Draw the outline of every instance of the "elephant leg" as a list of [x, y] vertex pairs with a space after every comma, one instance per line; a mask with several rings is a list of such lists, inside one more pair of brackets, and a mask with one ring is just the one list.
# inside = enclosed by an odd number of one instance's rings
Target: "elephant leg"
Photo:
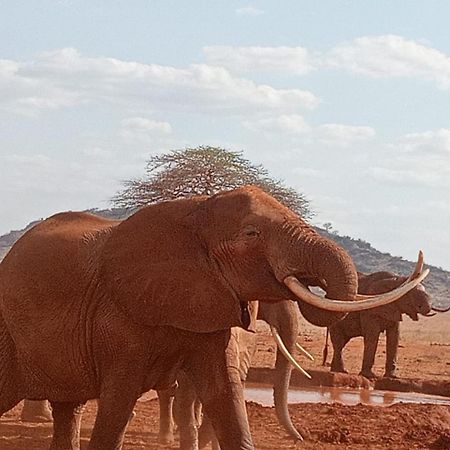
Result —
[[366, 321], [364, 328], [364, 350], [362, 368], [360, 374], [361, 375], [369, 379], [377, 378], [375, 374], [372, 371], [376, 353], [380, 331], [375, 317], [373, 317], [371, 321]]
[[80, 450], [80, 431], [82, 411], [84, 405], [82, 404], [70, 402], [51, 402], [53, 421], [53, 436], [50, 448], [50, 450]]
[[48, 422], [52, 421], [52, 412], [47, 401], [48, 400], [41, 400], [35, 401], [29, 400], [25, 400], [21, 413], [21, 421], [24, 422], [40, 423], [41, 422]]
[[393, 322], [386, 330], [386, 355], [385, 370], [384, 377], [393, 378], [395, 377], [397, 359], [397, 355], [399, 342], [399, 322]]
[[160, 420], [159, 425], [159, 432], [158, 439], [159, 443], [166, 445], [174, 443], [174, 432], [173, 409], [174, 399], [176, 391], [176, 385], [175, 387], [163, 390], [157, 390], [159, 402], [159, 416]]
[[129, 385], [126, 381], [114, 388], [110, 386], [108, 390], [101, 393], [98, 405], [98, 410], [88, 449], [89, 450], [121, 450], [125, 434], [126, 428], [133, 415], [133, 410], [140, 393], [139, 390], [132, 389], [132, 380], [129, 380]]
[[195, 349], [186, 362], [186, 370], [203, 404], [204, 413], [210, 418], [222, 450], [254, 450], [249, 428], [239, 370], [237, 344], [235, 339], [230, 339], [230, 331], [213, 333], [201, 336], [201, 341], [196, 342]]
[[330, 370], [333, 372], [337, 372], [348, 373], [345, 369], [342, 354], [344, 348], [350, 339], [341, 329], [332, 327], [330, 330], [330, 336], [333, 348], [333, 356]]
[[179, 432], [180, 446], [180, 450], [198, 450], [198, 424], [196, 414], [196, 404], [197, 394], [194, 386], [186, 374], [181, 370], [178, 375], [178, 382], [179, 384], [175, 401], [175, 415]]

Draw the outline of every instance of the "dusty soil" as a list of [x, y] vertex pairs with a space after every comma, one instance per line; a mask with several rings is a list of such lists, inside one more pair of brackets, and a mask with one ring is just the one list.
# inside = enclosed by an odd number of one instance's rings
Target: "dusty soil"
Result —
[[[256, 450], [313, 449], [329, 450], [342, 448], [355, 450], [378, 449], [403, 450], [432, 448], [439, 449], [450, 449], [450, 407], [431, 405], [395, 405], [385, 408], [381, 407], [310, 404], [291, 406], [291, 412], [294, 422], [308, 432], [308, 438], [303, 444], [295, 444], [278, 425], [273, 409], [250, 403], [248, 409], [250, 422]], [[20, 408], [18, 407], [3, 417], [0, 427], [0, 449], [5, 450], [36, 450], [47, 449], [50, 443], [51, 431], [51, 424], [31, 425], [18, 422]], [[132, 421], [127, 432], [124, 449], [133, 450], [177, 448], [176, 442], [173, 446], [162, 446], [157, 443], [158, 407], [156, 399], [151, 401], [138, 403], [136, 410], [137, 415]], [[92, 427], [96, 404], [90, 401], [83, 418], [82, 439], [82, 449], [86, 450], [89, 435]]]
[[[303, 444], [295, 444], [278, 425], [273, 409], [251, 403], [247, 406], [256, 450], [315, 449], [327, 450], [336, 449], [388, 449], [392, 450], [409, 449], [450, 449], [450, 406], [399, 404], [388, 407], [359, 405], [355, 406], [312, 404], [292, 405], [290, 409], [294, 422], [307, 432], [308, 438]], [[399, 364], [398, 375], [402, 377], [431, 380], [450, 381], [450, 312], [418, 323], [405, 320], [399, 352]], [[51, 434], [51, 424], [24, 424], [19, 421], [21, 404], [3, 416], [0, 422], [0, 450], [35, 450], [48, 448]], [[177, 448], [157, 445], [158, 418], [157, 401], [138, 402], [136, 409], [137, 414], [129, 426], [124, 448], [130, 450]], [[314, 364], [302, 358], [305, 368], [320, 369], [325, 331], [303, 323], [303, 332], [298, 341], [316, 357]], [[260, 326], [258, 350], [254, 365], [258, 367], [270, 367], [274, 363], [275, 347], [265, 326]], [[348, 372], [357, 374], [360, 368], [362, 341], [358, 339], [349, 344], [344, 356]], [[90, 402], [84, 415], [82, 429], [82, 449], [86, 449], [95, 414], [96, 402]], [[375, 368], [376, 373], [383, 374], [385, 339], [381, 338]]]

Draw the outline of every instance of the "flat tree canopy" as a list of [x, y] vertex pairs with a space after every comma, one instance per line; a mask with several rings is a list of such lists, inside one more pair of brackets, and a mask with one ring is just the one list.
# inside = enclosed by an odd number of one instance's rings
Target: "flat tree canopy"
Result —
[[309, 218], [313, 215], [310, 209], [309, 202], [303, 195], [283, 185], [281, 181], [270, 178], [266, 169], [259, 165], [253, 165], [242, 156], [242, 152], [231, 151], [216, 147], [206, 146], [171, 151], [167, 153], [151, 157], [147, 164], [144, 178], [124, 181], [124, 189], [113, 197], [112, 202], [116, 207], [135, 208], [152, 203], [196, 195], [211, 195], [221, 191], [233, 189], [245, 185], [251, 184], [259, 187], [305, 218]]

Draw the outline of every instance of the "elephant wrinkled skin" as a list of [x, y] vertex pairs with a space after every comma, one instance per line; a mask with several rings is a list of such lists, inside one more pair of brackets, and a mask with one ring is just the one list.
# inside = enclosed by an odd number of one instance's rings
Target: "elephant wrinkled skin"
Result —
[[[208, 420], [205, 416], [200, 428], [199, 401], [191, 381], [183, 372], [178, 374], [178, 388], [165, 391], [158, 391], [160, 407], [160, 420], [159, 439], [162, 444], [174, 442], [174, 421], [171, 415], [175, 413], [180, 439], [180, 450], [197, 450], [213, 439], [213, 449], [215, 436], [211, 431]], [[291, 301], [281, 301], [274, 304], [268, 303], [260, 303], [257, 312], [257, 318], [276, 328], [287, 350], [292, 354], [294, 353], [299, 332], [299, 311], [297, 305]], [[292, 369], [292, 365], [277, 348], [273, 388], [275, 411], [279, 422], [290, 436], [297, 440], [302, 440], [302, 436], [292, 423], [288, 409], [288, 392]], [[232, 329], [232, 333], [239, 357], [239, 369], [242, 382], [246, 380], [253, 356], [256, 352], [257, 334], [236, 327]]]
[[[398, 300], [388, 305], [378, 307], [370, 310], [353, 313], [349, 313], [346, 318], [332, 325], [329, 330], [333, 349], [333, 357], [330, 370], [337, 372], [345, 372], [342, 356], [342, 350], [351, 338], [363, 335], [364, 341], [364, 351], [361, 374], [370, 379], [377, 377], [372, 371], [380, 333], [386, 331], [386, 356], [384, 377], [395, 377], [397, 353], [399, 341], [399, 324], [404, 313], [414, 321], [418, 321], [418, 314], [427, 315], [431, 312], [432, 305], [431, 298], [422, 285], [420, 284]], [[377, 294], [394, 289], [406, 281], [407, 277], [398, 276], [389, 272], [377, 272], [367, 275], [359, 273], [359, 285], [358, 292], [362, 294]]]
[[[99, 398], [99, 407], [88, 450], [119, 450], [137, 398], [146, 390], [170, 387], [181, 367], [192, 379], [223, 450], [248, 450], [253, 449], [235, 354], [229, 345], [231, 327], [242, 325], [240, 306], [255, 299], [273, 302], [294, 297], [284, 282], [290, 276], [325, 283], [328, 299], [354, 300], [357, 290], [357, 273], [349, 256], [334, 243], [320, 236], [294, 213], [258, 188], [244, 187], [210, 197], [196, 197], [150, 205], [123, 221], [113, 221], [85, 213], [70, 212], [57, 214], [35, 226], [17, 241], [0, 265], [0, 415], [24, 399], [51, 401], [54, 423], [52, 449], [78, 449], [76, 426], [80, 406], [89, 399]], [[342, 312], [328, 312], [312, 306], [312, 313], [330, 321], [343, 316]], [[320, 305], [333, 302], [325, 299]]]

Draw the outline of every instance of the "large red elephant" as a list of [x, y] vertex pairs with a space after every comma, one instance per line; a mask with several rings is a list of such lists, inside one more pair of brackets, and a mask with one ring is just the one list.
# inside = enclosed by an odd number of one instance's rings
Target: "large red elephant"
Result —
[[[298, 216], [261, 190], [253, 187], [246, 187], [209, 197], [198, 197], [146, 206], [124, 221], [113, 221], [85, 213], [68, 212], [55, 215], [35, 226], [19, 239], [0, 265], [0, 415], [24, 399], [49, 399], [53, 409], [54, 427], [52, 449], [78, 449], [76, 411], [89, 399], [99, 398], [99, 407], [88, 450], [119, 450], [137, 398], [146, 390], [171, 386], [179, 369], [183, 368], [194, 382], [223, 450], [253, 450], [234, 350], [229, 349], [230, 327], [246, 325], [246, 303], [258, 298], [271, 303], [290, 298], [296, 300], [322, 323], [329, 323], [351, 311], [369, 308], [393, 301], [420, 282], [426, 272], [391, 293], [356, 302], [357, 286], [357, 274], [351, 258], [337, 245], [319, 235]], [[325, 286], [328, 299], [315, 296], [301, 282]]]

